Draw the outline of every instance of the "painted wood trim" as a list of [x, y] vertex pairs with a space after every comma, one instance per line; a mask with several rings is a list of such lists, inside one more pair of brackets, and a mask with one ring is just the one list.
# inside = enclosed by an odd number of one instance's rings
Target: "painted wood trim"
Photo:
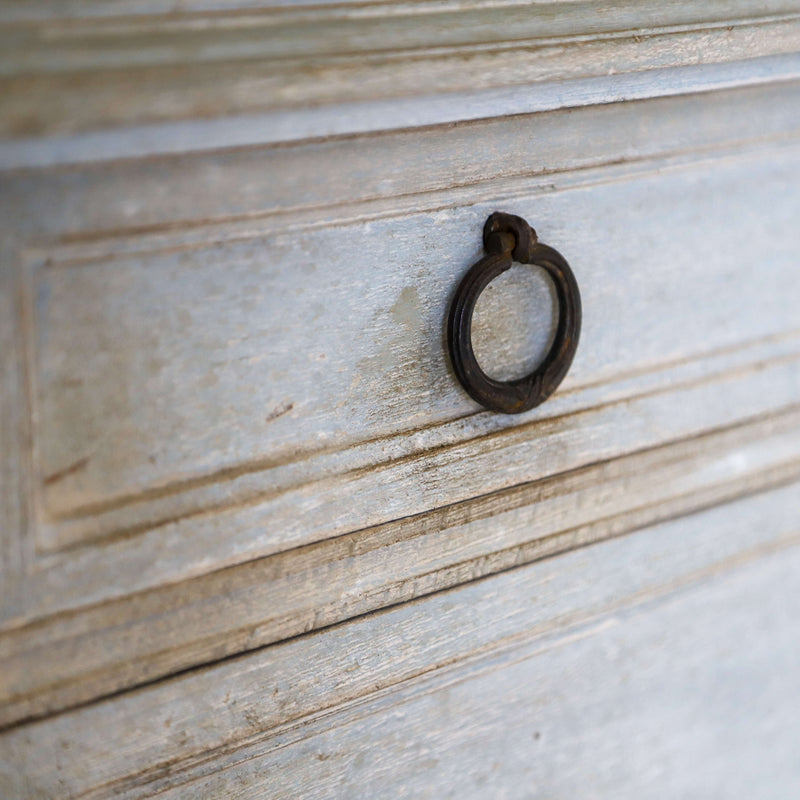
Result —
[[[7, 21], [0, 53], [0, 136], [18, 141], [5, 151], [5, 163], [19, 165], [43, 158], [48, 147], [73, 159], [81, 147], [70, 136], [130, 127], [139, 128], [127, 140], [132, 154], [146, 146], [142, 126], [169, 126], [151, 130], [149, 152], [157, 152], [162, 138], [168, 145], [178, 131], [168, 127], [191, 122], [221, 120], [224, 126], [205, 125], [205, 149], [224, 146], [232, 122], [240, 128], [238, 145], [457, 121], [476, 115], [476, 102], [484, 117], [572, 105], [584, 94], [591, 103], [664, 92], [657, 71], [757, 61], [726, 80], [752, 82], [760, 58], [775, 59], [767, 69], [773, 79], [797, 74], [800, 27], [795, 6], [784, 1], [698, 4], [682, 0], [665, 11], [662, 3], [644, 3], [577, 3], [410, 8], [382, 5], [344, 10], [267, 9], [243, 14], [187, 14], [49, 19]], [[613, 76], [642, 72], [654, 76], [623, 89]], [[721, 79], [688, 72], [687, 82], [698, 90]], [[59, 140], [31, 150], [23, 142], [59, 136]], [[124, 156], [124, 139], [112, 136], [109, 144]], [[96, 157], [112, 157], [107, 146], [94, 150]], [[425, 99], [417, 110], [403, 98]], [[684, 80], [675, 73], [666, 81], [679, 86]], [[182, 149], [195, 147], [184, 131]], [[549, 98], [533, 102], [531, 94]], [[337, 127], [331, 108], [341, 119]]]
[[207, 575], [190, 581], [92, 607], [0, 635], [0, 724], [5, 725], [91, 700], [195, 666], [249, 650], [500, 571], [595, 542], [800, 477], [800, 411], [792, 412], [533, 482]]
[[[640, 164], [645, 169], [662, 169], [659, 160], [678, 159], [689, 163], [716, 155], [725, 157], [747, 147], [776, 147], [796, 140], [800, 131], [800, 80], [694, 95], [665, 97], [429, 127], [419, 130], [334, 138], [320, 142], [119, 160], [114, 163], [84, 163], [44, 169], [5, 172], [0, 202], [7, 229], [27, 251], [51, 250], [53, 245], [70, 245], [61, 258], [98, 259], [125, 248], [135, 253], [275, 230], [292, 231], [415, 210], [428, 211], [460, 204], [480, 191], [483, 199], [519, 194], [519, 180], [534, 189], [561, 188], [545, 178], [563, 175], [568, 184], [581, 182], [590, 169], [608, 168], [612, 180], [620, 168]], [[491, 139], [503, 144], [496, 152], [480, 145]], [[128, 200], [135, 186], [135, 204]], [[393, 167], [402, 159], [403, 170]]]
[[568, 96], [570, 108], [733, 89], [739, 87], [793, 81], [800, 78], [800, 56], [792, 53], [721, 63], [664, 68], [599, 77], [580, 78], [527, 85], [359, 102], [343, 102], [336, 105], [242, 114], [210, 119], [195, 119], [147, 124], [139, 122], [124, 127], [39, 137], [0, 139], [0, 169], [34, 168], [200, 152], [230, 148], [255, 147], [303, 140], [374, 133], [387, 130], [388, 120], [393, 128], [414, 129], [507, 115], [526, 114], [562, 109]]
[[[608, 168], [608, 180], [639, 163], [644, 170], [662, 169], [667, 159], [692, 163], [716, 155], [725, 158], [752, 147], [773, 148], [796, 141], [800, 132], [800, 80], [702, 94], [657, 98], [467, 122], [457, 125], [262, 147], [80, 164], [3, 173], [0, 200], [5, 225], [25, 250], [65, 260], [102, 259], [124, 248], [134, 253], [275, 231], [292, 231], [413, 211], [427, 211], [521, 194], [520, 182], [537, 192], [592, 180], [591, 169]], [[62, 253], [52, 253], [53, 245], [68, 245]], [[487, 140], [499, 142], [498, 148], [485, 148]], [[129, 199], [135, 187], [135, 204]]]
[[[186, 21], [216, 17], [222, 20], [239, 14], [247, 21], [255, 16], [293, 24], [310, 26], [319, 21], [365, 20], [401, 18], [423, 20], [428, 18], [465, 19], [464, 30], [471, 31], [492, 18], [492, 14], [505, 11], [524, 15], [568, 12], [569, 19], [584, 19], [595, 30], [609, 25], [610, 17], [592, 21], [591, 15], [604, 6], [595, 0], [578, 3], [568, 0], [432, 0], [402, 0], [390, 4], [382, 0], [184, 0], [178, 8], [169, 0], [0, 0], [0, 20], [5, 22], [90, 21], [121, 20], [135, 24], [151, 24], [159, 19], [180, 24]], [[776, 14], [793, 10], [791, 3], [774, 0], [768, 3], [746, 0], [706, 3], [701, 11], [692, 0], [671, 0], [659, 12], [656, 4], [638, 3], [628, 1], [617, 4], [612, 12], [623, 17], [618, 21], [632, 28], [631, 19], [648, 19], [653, 23], [690, 14], [695, 21]]]
[[[702, 598], [722, 587], [715, 609], [717, 633], [735, 618], [736, 597], [745, 598], [736, 576], [784, 564], [775, 574], [797, 574], [799, 487], [794, 484], [517, 569], [291, 641], [38, 722], [15, 728], [0, 735], [4, 783], [12, 795], [25, 789], [30, 797], [140, 798], [167, 791], [169, 797], [227, 797], [256, 792], [261, 796], [281, 796], [304, 780], [327, 780], [325, 736], [332, 735], [340, 743], [357, 720], [375, 720], [379, 725], [406, 718], [402, 711], [412, 699], [470, 680], [499, 664], [519, 663], [624, 622], [629, 613], [644, 613], [651, 632], [664, 604], [693, 592]], [[692, 644], [704, 664], [717, 665], [716, 634], [706, 632]], [[685, 628], [670, 625], [656, 629], [668, 643]], [[350, 774], [365, 781], [375, 774], [370, 762]], [[758, 582], [761, 600], [753, 596], [750, 609], [762, 608], [767, 581]], [[430, 715], [418, 720], [427, 731]], [[330, 792], [340, 780], [331, 774]], [[343, 768], [339, 757], [333, 756], [336, 770]], [[351, 759], [361, 747], [344, 751]], [[287, 752], [292, 768], [281, 760]], [[521, 695], [535, 690], [535, 681]]]

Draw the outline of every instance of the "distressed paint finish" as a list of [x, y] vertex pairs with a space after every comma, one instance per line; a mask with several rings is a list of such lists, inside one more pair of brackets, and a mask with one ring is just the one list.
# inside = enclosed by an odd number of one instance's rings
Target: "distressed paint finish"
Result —
[[796, 634], [800, 569], [800, 493], [794, 485], [685, 517], [366, 617], [0, 735], [0, 753], [17, 768], [4, 772], [8, 792], [24, 787], [31, 797], [143, 798], [158, 794], [171, 798], [463, 796], [575, 796], [589, 787], [593, 797], [690, 796], [783, 797], [800, 784], [795, 699], [800, 691], [800, 648]]
[[[71, 3], [67, 8], [33, 0], [26, 5], [5, 2], [0, 10], [4, 24], [0, 40], [0, 136], [20, 140], [61, 134], [59, 145], [74, 149], [81, 134], [138, 126], [152, 153], [164, 130], [181, 123], [242, 117], [251, 143], [305, 136], [460, 120], [474, 102], [485, 105], [490, 96], [513, 92], [491, 115], [516, 112], [514, 88], [535, 86], [550, 97], [550, 107], [563, 107], [586, 91], [591, 102], [605, 102], [627, 96], [610, 76], [694, 67], [696, 90], [715, 84], [715, 76], [696, 70], [758, 57], [778, 58], [769, 71], [796, 74], [800, 27], [796, 4], [783, 0], [716, 0], [702, 4], [688, 0], [634, 2], [462, 3], [370, 3], [310, 9], [264, 4], [237, 14], [184, 4], [165, 13], [162, 4], [109, 4], [99, 11], [97, 5]], [[657, 81], [646, 75], [626, 92], [645, 97]], [[433, 110], [440, 96], [466, 93], [468, 101]], [[339, 123], [324, 108], [347, 105]], [[219, 126], [205, 126], [214, 137]], [[578, 84], [564, 92], [565, 81]]]
[[315, 630], [370, 611], [423, 596], [473, 579], [625, 533], [649, 524], [800, 477], [800, 414], [795, 412], [607, 462], [339, 537], [313, 546], [253, 561], [157, 590], [48, 619], [46, 623], [0, 635], [0, 671], [5, 677], [0, 725], [67, 707], [184, 669]]
[[[800, 209], [800, 15], [786, 0], [600, 2], [260, 3], [250, 0], [0, 1], [0, 796], [34, 798], [324, 796], [577, 796], [792, 796], [798, 781], [796, 599], [800, 458], [800, 284], [796, 280]], [[443, 321], [458, 279], [479, 254], [481, 222], [497, 208], [525, 216], [571, 262], [585, 300], [582, 344], [567, 380], [545, 406], [518, 418], [483, 413], [462, 393], [446, 361]], [[482, 363], [511, 374], [545, 351], [555, 323], [549, 288], [509, 272], [475, 316]], [[510, 296], [539, 322], [521, 332], [505, 309]]]
[[[158, 586], [585, 464], [783, 408], [796, 400], [793, 280], [794, 209], [790, 202], [768, 222], [751, 215], [778, 196], [793, 197], [797, 86], [789, 84], [479, 122], [461, 127], [279, 148], [4, 174], [3, 217], [12, 232], [4, 263], [13, 299], [23, 293], [27, 303], [4, 321], [14, 379], [4, 380], [6, 431], [19, 430], [28, 410], [19, 388], [31, 386], [34, 459], [29, 475], [27, 434], [3, 453], [6, 475], [19, 475], [30, 511], [7, 518], [3, 540], [16, 561], [2, 613], [12, 623]], [[494, 415], [477, 414], [447, 371], [439, 328], [455, 279], [475, 257], [474, 220], [501, 204], [526, 212], [580, 264], [592, 311], [573, 382], [519, 429]], [[706, 266], [691, 310], [669, 250], [680, 228], [684, 249], [695, 250]], [[339, 301], [314, 320], [348, 345], [338, 354], [318, 328], [302, 331], [291, 309], [312, 316], [326, 285]], [[739, 290], [760, 257], [769, 280], [754, 283], [748, 306]], [[360, 308], [336, 280], [350, 281], [367, 295]], [[328, 390], [296, 402], [293, 393], [318, 381]], [[267, 279], [293, 303], [272, 301], [258, 282]], [[188, 284], [196, 305], [190, 312], [175, 309]], [[694, 323], [677, 325], [651, 312], [656, 307]], [[521, 356], [518, 349], [499, 347], [498, 360], [510, 363]], [[385, 367], [405, 364], [400, 391]], [[75, 358], [74, 351], [99, 345], [97, 359]], [[743, 213], [754, 221], [745, 240], [737, 222]], [[385, 498], [385, 482], [412, 488]], [[666, 226], [651, 228], [648, 202]], [[606, 208], [624, 206], [624, 217], [609, 220]], [[247, 331], [253, 326], [268, 335], [259, 344]], [[517, 171], [505, 167], [509, 150], [516, 154]], [[349, 198], [335, 194], [348, 174]], [[465, 172], [478, 149], [485, 161]], [[361, 396], [360, 416], [345, 406]], [[79, 295], [94, 298], [73, 314]], [[318, 263], [316, 282], [302, 271]], [[289, 226], [281, 206], [296, 208]], [[604, 243], [625, 242], [618, 255]]]
[[[503, 119], [444, 129], [264, 150], [256, 155], [287, 170], [253, 172], [255, 153], [229, 153], [8, 174], [4, 201], [16, 238], [9, 249], [9, 284], [23, 301], [4, 329], [16, 350], [7, 356], [20, 381], [6, 380], [4, 414], [25, 417], [21, 386], [30, 387], [32, 456], [25, 437], [4, 453], [6, 475], [21, 460], [25, 517], [10, 506], [3, 534], [8, 556], [4, 636], [6, 722], [62, 708], [387, 604], [431, 591], [437, 584], [417, 583], [423, 560], [392, 589], [393, 560], [373, 574], [374, 595], [321, 610], [269, 592], [247, 611], [255, 632], [221, 611], [210, 634], [209, 616], [184, 611], [216, 603], [222, 588], [203, 576], [409, 517], [632, 453], [789, 410], [800, 398], [794, 187], [800, 167], [794, 83], [720, 93]], [[499, 206], [524, 214], [567, 254], [579, 277], [585, 308], [583, 343], [565, 385], [545, 406], [520, 420], [477, 412], [448, 369], [442, 327], [451, 291], [479, 248], [475, 238], [485, 216]], [[26, 670], [22, 653], [33, 653], [60, 624], [66, 632], [54, 671]], [[794, 468], [798, 451], [791, 437], [775, 449], [756, 485], [783, 480]], [[509, 365], [528, 355], [525, 339], [509, 339], [502, 325], [489, 333], [488, 354]], [[455, 188], [443, 156], [456, 134], [451, 170], [482, 146], [486, 176], [462, 172]], [[181, 587], [161, 611], [155, 638], [140, 635], [165, 583]], [[457, 548], [435, 568], [447, 585], [463, 579]], [[542, 155], [525, 144], [533, 134], [553, 159], [550, 174], [538, 174]], [[358, 166], [349, 201], [334, 194], [351, 164]], [[498, 524], [492, 530], [500, 549], [524, 542]], [[509, 148], [520, 155], [517, 172], [488, 176], [507, 160]], [[720, 498], [743, 490], [742, 475], [733, 470]], [[183, 202], [164, 196], [163, 181], [173, 179]], [[538, 341], [545, 342], [553, 320], [545, 313]], [[407, 189], [422, 175], [429, 182], [409, 197]], [[764, 113], [741, 116], [743, 102]], [[302, 557], [287, 572], [305, 573]], [[278, 207], [298, 207], [291, 220]], [[570, 527], [568, 514], [551, 532]], [[489, 559], [488, 572], [506, 565]]]
[[[297, 533], [274, 528], [268, 508], [279, 496], [329, 472], [329, 456], [393, 437], [418, 438], [408, 455], [431, 448], [438, 432], [479, 410], [453, 378], [440, 335], [451, 293], [477, 247], [467, 234], [498, 201], [446, 210], [193, 247], [80, 259], [62, 251], [31, 271], [35, 453], [44, 513], [37, 544], [45, 551], [157, 527], [209, 508], [254, 514], [262, 505], [265, 530], [257, 534], [261, 553], [324, 538], [303, 514]], [[646, 173], [610, 183], [601, 180], [545, 195], [521, 196], [506, 203], [547, 227], [574, 264], [585, 306], [583, 343], [559, 397], [525, 420], [545, 419], [593, 407], [579, 396], [589, 387], [604, 385], [607, 397], [626, 376], [742, 346], [752, 340], [795, 333], [800, 295], [794, 276], [798, 232], [792, 222], [800, 213], [791, 191], [800, 170], [800, 156], [792, 150], [776, 165], [771, 154], [730, 163], [710, 162], [665, 174]], [[507, 471], [483, 477], [487, 492], [564, 467], [530, 452], [524, 474]], [[341, 525], [371, 524], [414, 511], [414, 498], [400, 496], [389, 506]], [[583, 439], [577, 426], [573, 459], [583, 449], [586, 462], [603, 456], [611, 442]], [[664, 416], [650, 435], [664, 440], [684, 435], [682, 414]], [[426, 502], [438, 505], [462, 498], [458, 480]], [[751, 278], [756, 262], [761, 280], [752, 283], [746, 303], [739, 288]], [[485, 430], [511, 427], [516, 421], [490, 417]], [[753, 208], [777, 206], [770, 220], [756, 219]], [[760, 227], [759, 236], [738, 235], [747, 220]], [[238, 493], [231, 482], [244, 476], [250, 485]], [[227, 494], [228, 504], [213, 497], [212, 488]], [[192, 500], [205, 490], [210, 500]]]

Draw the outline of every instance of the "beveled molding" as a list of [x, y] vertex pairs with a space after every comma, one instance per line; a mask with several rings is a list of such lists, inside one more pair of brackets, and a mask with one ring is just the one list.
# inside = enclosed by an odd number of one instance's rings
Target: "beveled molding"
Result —
[[46, 715], [192, 668], [506, 570], [800, 479], [800, 411], [797, 406], [770, 416], [582, 468], [230, 568], [188, 581], [66, 613], [0, 635], [0, 728]]
[[[753, 81], [796, 77], [799, 71], [800, 19], [794, 2], [750, 0], [670, 3], [668, 18], [657, 0], [608, 4], [599, 2], [509, 3], [366, 3], [307, 6], [219, 4], [205, 10], [184, 3], [180, 12], [130, 0], [100, 11], [95, 4], [71, 5], [66, 13], [47, 1], [6, 7], [0, 62], [0, 129], [2, 166], [126, 156], [178, 147], [183, 150], [251, 144], [432, 124], [674, 92], [695, 91]], [[698, 73], [697, 68], [730, 65], [746, 60], [747, 68]], [[689, 68], [680, 78], [669, 70]], [[626, 83], [622, 76], [646, 76]], [[92, 132], [90, 140], [73, 137]]]
[[[583, 697], [565, 714], [565, 703], [575, 699], [576, 674], [582, 673], [591, 705], [609, 685], [625, 693], [619, 706], [632, 725], [615, 727], [623, 760], [630, 730], [641, 732], [644, 716], [661, 743], [666, 729], [657, 713], [643, 713], [642, 697], [650, 697], [655, 709], [664, 708], [664, 686], [674, 680], [688, 705], [666, 725], [676, 745], [696, 751], [697, 740], [685, 734], [698, 715], [698, 702], [734, 699], [734, 721], [747, 723], [735, 740], [750, 746], [753, 729], [739, 699], [758, 687], [753, 704], [794, 729], [793, 707], [784, 700], [797, 695], [796, 589], [800, 568], [799, 485], [795, 483], [676, 518], [560, 556], [510, 570], [327, 629], [229, 659], [0, 733], [0, 790], [6, 798], [108, 799], [269, 797], [306, 796], [382, 796], [395, 761], [424, 797], [441, 762], [430, 756], [453, 751], [452, 739], [430, 738], [431, 716], [456, 710], [460, 720], [473, 699], [487, 709], [466, 726], [481, 749], [505, 735], [523, 741], [497, 704], [515, 703], [514, 687], [529, 687], [539, 695], [525, 709], [534, 739], [552, 744], [560, 720], [567, 720], [565, 752], [575, 755], [575, 727], [596, 731], [595, 741], [581, 746], [591, 760], [610, 740], [606, 715], [587, 724]], [[419, 742], [426, 756], [385, 760], [353, 758], [362, 752], [391, 752], [399, 740], [405, 752]], [[595, 640], [594, 649], [563, 669], [553, 668], [552, 658]], [[523, 768], [516, 786], [529, 785], [530, 750], [515, 762]], [[640, 675], [652, 689], [626, 703]], [[440, 797], [454, 789], [451, 769], [442, 774]], [[664, 610], [691, 603], [694, 612], [663, 617]], [[793, 750], [776, 762], [795, 776]], [[503, 671], [524, 664], [525, 675], [503, 680]], [[745, 659], [743, 669], [727, 669], [733, 652]], [[410, 721], [417, 727], [399, 735], [389, 726]], [[776, 764], [759, 758], [759, 766], [773, 778]], [[530, 666], [537, 658], [544, 662], [539, 681]], [[646, 631], [648, 639], [630, 639], [631, 627]], [[770, 724], [767, 747], [783, 732]], [[486, 675], [495, 694], [473, 683]], [[348, 747], [341, 742], [359, 730], [362, 738]], [[455, 796], [474, 796], [474, 773], [469, 773], [470, 789]], [[702, 740], [715, 749], [720, 737], [705, 736]], [[597, 647], [598, 637], [612, 635], [606, 647]], [[653, 785], [651, 780], [635, 796], [646, 796]], [[433, 726], [446, 734], [453, 725]]]

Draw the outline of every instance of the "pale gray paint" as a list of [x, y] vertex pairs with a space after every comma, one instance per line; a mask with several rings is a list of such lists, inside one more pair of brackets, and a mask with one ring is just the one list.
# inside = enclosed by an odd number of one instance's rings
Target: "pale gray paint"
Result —
[[163, 790], [169, 798], [466, 796], [619, 797], [786, 797], [800, 784], [796, 707], [800, 689], [800, 645], [797, 638], [800, 493], [796, 484], [512, 571], [402, 606], [0, 735], [7, 786], [28, 789], [30, 797], [141, 798]]
[[[161, 1], [5, 3], [0, 159], [6, 168], [0, 194], [0, 620], [0, 725], [68, 709], [0, 737], [6, 796], [285, 796], [290, 773], [297, 794], [391, 795], [504, 795], [525, 792], [530, 740], [545, 756], [533, 765], [541, 792], [606, 796], [791, 794], [797, 777], [796, 668], [792, 572], [796, 572], [800, 327], [797, 279], [800, 104], [798, 10], [787, 2], [380, 3], [264, 7], [214, 0], [167, 9]], [[480, 254], [480, 224], [496, 207], [524, 214], [573, 263], [584, 295], [585, 327], [574, 370], [549, 404], [519, 419], [481, 413], [458, 388], [443, 353], [443, 319], [455, 282]], [[544, 346], [551, 320], [513, 342], [504, 317], [487, 333], [493, 356], [512, 366]], [[700, 509], [778, 486], [786, 488], [697, 514]], [[694, 516], [636, 533], [640, 527], [687, 513]], [[429, 595], [380, 615], [349, 618]], [[151, 679], [157, 684], [98, 701]], [[281, 639], [343, 623], [281, 645]]]
[[0, 724], [63, 708], [178, 671], [339, 622], [353, 616], [435, 592], [460, 583], [561, 552], [768, 487], [800, 477], [800, 413], [794, 412], [629, 456], [357, 532], [305, 548], [254, 561], [160, 589], [83, 609], [80, 613], [52, 617], [37, 626], [22, 627], [0, 636], [0, 673], [4, 675]]
[[[313, 10], [263, 7], [259, 12], [236, 14], [204, 13], [200, 7], [175, 9], [165, 17], [128, 4], [128, 14], [97, 15], [88, 4], [66, 6], [54, 20], [51, 5], [33, 2], [25, 15], [12, 3], [0, 39], [2, 90], [0, 97], [0, 136], [25, 139], [198, 119], [213, 119], [316, 107], [324, 109], [311, 127], [324, 136], [334, 105], [378, 102], [366, 115], [384, 129], [411, 123], [416, 115], [406, 101], [396, 108], [382, 104], [387, 98], [438, 97], [445, 110], [436, 123], [452, 119], [460, 100], [448, 95], [543, 84], [551, 102], [568, 106], [588, 88], [569, 81], [687, 66], [724, 64], [760, 56], [771, 57], [797, 53], [800, 30], [796, 4], [782, 0], [716, 0], [700, 4], [692, 0], [672, 0], [667, 9], [658, 0], [628, 0], [611, 5], [596, 0], [578, 3], [372, 3]], [[611, 99], [621, 91], [612, 79], [593, 88]], [[288, 136], [310, 135], [308, 123]], [[176, 132], [165, 131], [174, 153]], [[670, 76], [674, 88], [684, 83], [681, 75]], [[495, 109], [491, 114], [513, 113], [514, 108]], [[791, 62], [777, 69], [797, 73]], [[225, 146], [219, 138], [205, 146]], [[151, 137], [148, 153], [159, 147]]]

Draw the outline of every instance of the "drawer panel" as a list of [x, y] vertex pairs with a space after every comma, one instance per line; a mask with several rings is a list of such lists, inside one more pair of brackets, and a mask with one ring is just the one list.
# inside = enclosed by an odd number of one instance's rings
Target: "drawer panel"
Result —
[[[584, 410], [661, 385], [674, 365], [704, 358], [723, 362], [731, 349], [796, 333], [800, 290], [794, 278], [798, 208], [793, 187], [800, 172], [799, 151], [788, 149], [729, 161], [715, 160], [653, 171], [608, 171], [573, 178], [555, 191], [534, 191], [442, 210], [169, 250], [74, 260], [66, 252], [31, 270], [34, 332], [35, 454], [44, 514], [39, 544], [45, 551], [162, 525], [178, 516], [249, 503], [302, 482], [481, 435]], [[481, 412], [453, 378], [441, 339], [447, 304], [461, 274], [480, 254], [479, 227], [498, 204], [539, 224], [543, 239], [557, 245], [574, 265], [585, 308], [581, 346], [556, 400], [518, 419]], [[573, 443], [567, 461], [531, 450], [522, 464], [482, 478], [481, 489], [490, 491], [611, 455], [615, 450], [686, 435], [688, 410], [658, 419], [653, 430], [632, 444], [612, 432], [600, 439], [577, 417], [565, 432]], [[327, 531], [309, 526], [295, 532], [271, 527], [266, 512], [257, 545], [261, 554], [325, 537]], [[362, 526], [421, 510], [413, 494], [389, 501], [389, 508], [360, 508], [347, 526]], [[507, 344], [495, 348], [495, 356], [524, 362], [530, 341], [501, 326], [483, 333]], [[479, 490], [462, 481], [443, 486], [425, 503], [442, 506]], [[525, 270], [508, 280], [507, 296], [524, 289]], [[782, 337], [773, 344], [776, 355], [786, 350]], [[774, 396], [766, 404], [793, 399]], [[771, 207], [768, 218], [755, 211]]]
[[7, 765], [3, 777], [11, 797], [22, 787], [33, 796], [140, 798], [163, 792], [166, 797], [419, 796], [429, 790], [437, 796], [572, 796], [589, 784], [596, 797], [723, 795], [732, 797], [777, 796], [800, 783], [796, 754], [800, 735], [795, 712], [800, 660], [797, 638], [800, 492], [796, 484], [510, 572], [293, 641], [0, 735]]
[[[0, 399], [3, 421], [3, 555], [0, 724], [38, 716], [522, 563], [793, 478], [798, 469], [797, 407], [800, 396], [797, 254], [798, 84], [778, 84], [707, 95], [680, 97], [297, 145], [10, 173], [1, 200], [9, 233], [3, 247]], [[574, 366], [558, 393], [542, 407], [518, 418], [481, 412], [456, 383], [445, 354], [444, 317], [457, 281], [480, 254], [480, 227], [497, 208], [525, 215], [573, 264], [584, 300], [584, 329]], [[520, 269], [498, 290], [484, 330], [489, 358], [520, 363], [545, 342], [554, 313], [549, 293]], [[520, 337], [504, 303], [535, 306], [543, 323]], [[539, 517], [541, 502], [561, 496]]]

